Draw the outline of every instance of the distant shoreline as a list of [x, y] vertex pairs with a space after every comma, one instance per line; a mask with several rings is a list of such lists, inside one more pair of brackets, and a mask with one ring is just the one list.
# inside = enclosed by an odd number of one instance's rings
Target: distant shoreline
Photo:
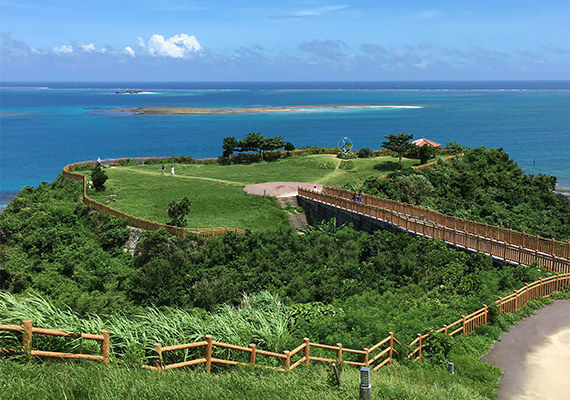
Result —
[[316, 111], [320, 109], [376, 109], [410, 109], [423, 108], [420, 106], [394, 106], [390, 105], [376, 106], [360, 106], [324, 105], [326, 106], [272, 106], [254, 107], [232, 108], [185, 107], [142, 107], [123, 109], [118, 110], [137, 115], [201, 115], [224, 114], [243, 114], [258, 113], [283, 112]]

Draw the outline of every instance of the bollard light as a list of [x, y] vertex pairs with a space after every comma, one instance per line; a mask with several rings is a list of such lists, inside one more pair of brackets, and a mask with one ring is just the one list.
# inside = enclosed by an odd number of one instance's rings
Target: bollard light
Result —
[[371, 396], [370, 375], [370, 368], [368, 367], [362, 367], [360, 371], [360, 400], [371, 400]]
[[367, 388], [371, 387], [370, 386], [370, 368], [368, 367], [362, 367], [360, 371], [360, 387]]
[[449, 374], [454, 374], [454, 363], [452, 362], [448, 362], [447, 370]]

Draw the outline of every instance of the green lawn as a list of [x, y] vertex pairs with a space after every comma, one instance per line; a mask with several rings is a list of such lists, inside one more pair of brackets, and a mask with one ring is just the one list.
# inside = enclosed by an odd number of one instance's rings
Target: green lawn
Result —
[[[161, 176], [161, 164], [119, 166], [104, 169], [108, 176], [105, 192], [88, 191], [88, 196], [108, 205], [109, 195], [117, 195], [116, 202], [109, 204], [121, 211], [139, 217], [163, 223], [168, 221], [167, 209], [169, 202], [188, 197], [192, 205], [186, 226], [194, 228], [219, 227], [227, 226], [254, 230], [288, 228], [287, 211], [280, 208], [276, 199], [247, 194], [243, 189], [248, 185], [267, 182], [282, 181], [306, 182], [336, 186], [348, 184], [359, 184], [369, 177], [382, 175], [397, 168], [398, 162], [396, 157], [378, 157], [343, 161], [332, 155], [308, 155], [292, 157], [266, 162], [259, 162], [248, 165], [190, 164], [174, 164], [176, 175], [170, 176], [170, 164], [166, 165], [166, 176]], [[403, 159], [404, 166], [418, 165], [418, 160], [411, 159]]]

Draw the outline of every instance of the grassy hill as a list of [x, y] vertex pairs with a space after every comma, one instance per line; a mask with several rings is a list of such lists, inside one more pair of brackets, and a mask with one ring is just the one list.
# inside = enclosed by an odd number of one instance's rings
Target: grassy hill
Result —
[[[398, 165], [395, 157], [378, 157], [348, 160], [341, 160], [333, 155], [307, 155], [253, 163], [248, 165], [236, 164], [227, 165], [215, 164], [171, 164], [165, 165], [167, 173], [162, 177], [160, 164], [150, 164], [146, 165], [134, 164], [104, 169], [109, 178], [106, 183], [107, 190], [103, 192], [89, 191], [89, 197], [107, 204], [110, 195], [117, 195], [116, 202], [110, 205], [128, 214], [163, 223], [168, 221], [167, 209], [169, 202], [179, 200], [186, 196], [191, 202], [192, 206], [186, 226], [203, 228], [224, 226], [255, 230], [264, 229], [278, 229], [288, 227], [287, 213], [280, 209], [275, 199], [248, 194], [244, 192], [244, 188], [252, 184], [277, 181], [306, 182], [338, 186], [363, 183], [368, 177], [376, 177], [397, 169]], [[404, 167], [418, 164], [418, 160], [404, 159]], [[175, 176], [171, 176], [169, 172], [172, 165], [175, 169]]]

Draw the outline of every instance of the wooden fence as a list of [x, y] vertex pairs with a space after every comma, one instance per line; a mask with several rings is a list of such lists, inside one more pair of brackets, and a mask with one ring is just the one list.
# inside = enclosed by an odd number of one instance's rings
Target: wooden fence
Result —
[[[215, 228], [186, 228], [176, 227], [136, 217], [117, 210], [107, 205], [92, 199], [87, 196], [87, 176], [73, 172], [78, 166], [93, 166], [98, 163], [93, 160], [66, 165], [63, 170], [63, 175], [83, 182], [83, 200], [85, 204], [97, 210], [122, 219], [127, 219], [129, 225], [135, 227], [146, 230], [158, 230], [163, 228], [173, 235], [180, 237], [185, 237], [190, 234], [204, 236], [221, 236], [227, 233], [233, 233], [237, 235], [244, 235], [246, 231], [236, 228], [221, 227]], [[158, 160], [162, 158], [153, 157], [142, 157], [135, 160], [139, 163], [149, 159]], [[118, 163], [123, 159], [108, 159], [102, 161], [105, 165], [111, 162]]]
[[[22, 352], [31, 356], [53, 358], [76, 359], [95, 360], [102, 361], [107, 364], [110, 358], [110, 342], [109, 331], [103, 329], [100, 335], [85, 333], [76, 333], [58, 330], [33, 327], [33, 323], [30, 319], [22, 322], [21, 326], [15, 325], [0, 325], [0, 330], [7, 331], [18, 331], [22, 332], [22, 350], [4, 350], [8, 352]], [[80, 338], [86, 340], [100, 341], [101, 345], [100, 355], [67, 353], [61, 352], [45, 351], [32, 349], [33, 337], [34, 334], [38, 334], [51, 336], [75, 338]]]
[[[288, 372], [303, 364], [309, 366], [310, 362], [338, 362], [358, 366], [372, 366], [375, 371], [388, 364], [392, 364], [395, 354], [400, 355], [394, 347], [395, 343], [401, 345], [391, 331], [388, 337], [371, 347], [360, 350], [345, 348], [340, 342], [335, 346], [312, 343], [305, 337], [302, 344], [292, 350], [279, 353], [258, 349], [255, 343], [246, 347], [214, 341], [212, 335], [206, 335], [205, 341], [163, 347], [160, 343], [153, 344], [157, 354], [155, 365], [142, 365], [143, 368], [154, 370], [166, 370], [203, 364], [205, 371], [210, 373], [212, 364], [235, 365], [270, 368], [284, 372]], [[84, 333], [80, 334], [56, 330], [32, 327], [32, 321], [23, 321], [22, 326], [12, 325], [0, 325], [0, 330], [22, 332], [22, 350], [31, 356], [73, 359], [101, 360], [107, 363], [110, 359], [110, 347], [109, 332], [103, 329], [100, 335]], [[553, 293], [570, 287], [570, 273], [556, 275], [530, 283], [506, 297], [499, 297], [495, 304], [499, 315], [520, 309], [530, 301], [540, 297], [548, 297]], [[32, 349], [32, 333], [39, 334], [96, 340], [101, 342], [101, 355], [75, 354], [36, 350]], [[466, 336], [471, 334], [478, 326], [489, 322], [490, 307], [485, 304], [482, 308], [448, 325], [443, 326], [435, 332], [453, 336], [460, 333]], [[168, 365], [165, 361], [165, 353], [196, 348], [203, 348], [202, 357]], [[423, 350], [426, 346], [424, 341], [431, 333], [419, 334], [406, 348], [408, 359], [421, 359]], [[231, 360], [212, 357], [214, 347], [242, 352], [247, 356], [247, 360]], [[281, 367], [258, 363], [258, 356], [270, 357], [280, 363]], [[333, 357], [324, 357], [311, 355], [311, 348], [332, 352]], [[361, 356], [361, 361], [351, 361], [343, 359], [345, 353]], [[10, 352], [14, 350], [4, 350]]]
[[502, 259], [526, 265], [535, 261], [549, 271], [561, 271], [566, 273], [570, 272], [570, 242], [562, 242], [512, 230], [446, 215], [423, 207], [367, 195], [362, 195], [362, 203], [351, 200], [358, 193], [338, 188], [325, 186], [324, 193], [298, 187], [298, 192], [300, 196], [308, 198], [371, 217], [380, 219], [403, 228], [410, 232], [433, 238], [441, 239], [456, 246], [483, 252]]
[[[537, 299], [539, 297], [549, 297], [553, 292], [560, 291], [570, 286], [570, 273], [558, 274], [527, 284], [519, 290], [515, 290], [513, 294], [505, 297], [500, 297], [495, 303], [499, 315], [509, 312], [514, 312], [526, 305], [529, 301]], [[478, 325], [488, 324], [490, 311], [489, 306], [485, 305], [482, 308], [469, 315], [465, 316], [449, 325], [445, 325], [435, 332], [447, 334], [451, 336], [460, 333], [464, 335], [469, 335], [475, 330]], [[431, 335], [429, 333], [423, 334], [418, 333], [416, 339], [408, 345], [408, 358], [421, 359], [422, 353], [422, 349], [426, 346], [422, 341]]]
[[[235, 365], [241, 365], [253, 368], [259, 367], [270, 368], [283, 372], [288, 372], [303, 364], [309, 367], [310, 361], [323, 362], [341, 362], [352, 365], [361, 366], [370, 366], [375, 364], [374, 371], [387, 364], [391, 364], [393, 360], [393, 353], [399, 354], [394, 348], [394, 343], [399, 343], [391, 332], [388, 337], [371, 347], [359, 350], [344, 348], [340, 342], [335, 346], [324, 345], [310, 342], [309, 338], [304, 338], [302, 344], [290, 351], [279, 353], [267, 351], [257, 348], [256, 344], [251, 344], [247, 347], [240, 346], [214, 341], [212, 335], [206, 335], [205, 340], [199, 342], [162, 347], [160, 343], [154, 344], [157, 354], [157, 361], [155, 366], [143, 366], [143, 368], [157, 370], [164, 370], [185, 367], [204, 363], [205, 372], [210, 372], [212, 364]], [[164, 353], [172, 351], [183, 350], [203, 347], [203, 357], [187, 361], [171, 364], [164, 364]], [[212, 357], [214, 347], [232, 350], [245, 353], [247, 357], [247, 362], [234, 360], [222, 359]], [[275, 359], [283, 366], [280, 367], [269, 366], [257, 363], [257, 356], [264, 356]], [[334, 358], [322, 357], [311, 355], [311, 348], [316, 348], [334, 353]], [[362, 356], [362, 361], [353, 361], [343, 360], [343, 353], [356, 354]], [[373, 353], [380, 350], [377, 354]]]

